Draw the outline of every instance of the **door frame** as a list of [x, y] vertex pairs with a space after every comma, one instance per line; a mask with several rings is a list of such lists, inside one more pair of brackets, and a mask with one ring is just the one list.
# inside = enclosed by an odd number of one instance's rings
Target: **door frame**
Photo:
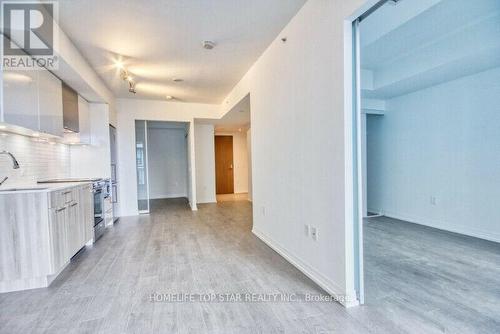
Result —
[[[233, 193], [231, 194], [234, 194], [234, 169], [235, 171], [234, 164], [234, 135], [230, 134], [214, 134], [214, 149], [215, 147], [215, 137], [231, 137], [232, 145], [232, 151], [233, 149], [232, 156], [232, 175]], [[215, 156], [215, 167], [216, 171], [215, 176], [216, 178], [215, 183], [216, 187], [216, 195], [219, 195], [219, 193], [217, 193], [217, 160]], [[227, 193], [230, 194], [232, 193]]]
[[[146, 186], [147, 200], [148, 206], [147, 210], [140, 210], [138, 206], [138, 213], [141, 215], [150, 213], [150, 191], [149, 168], [149, 158], [148, 135], [148, 121], [146, 120], [135, 120], [134, 122], [140, 121], [138, 122], [144, 122], [144, 129], [145, 139], [144, 137], [145, 152], [144, 157], [146, 166], [145, 170], [146, 180]], [[135, 136], [135, 144], [137, 144], [137, 139]], [[136, 174], [138, 173], [137, 170], [137, 164], [136, 167]], [[137, 189], [137, 195], [139, 192], [137, 187]], [[138, 178], [138, 175], [136, 175], [136, 178]]]
[[345, 234], [346, 256], [346, 278], [347, 291], [356, 295], [357, 301], [351, 301], [349, 305], [365, 304], [364, 263], [363, 234], [363, 221], [365, 200], [363, 183], [365, 179], [363, 171], [365, 167], [364, 146], [362, 141], [364, 137], [361, 107], [361, 76], [359, 23], [390, 0], [365, 0], [364, 4], [344, 20], [344, 132], [345, 166], [345, 222], [346, 230]]

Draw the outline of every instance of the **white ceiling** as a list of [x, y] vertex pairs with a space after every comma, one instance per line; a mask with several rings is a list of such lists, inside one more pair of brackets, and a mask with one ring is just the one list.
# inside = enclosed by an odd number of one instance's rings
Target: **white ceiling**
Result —
[[197, 120], [197, 123], [204, 124], [213, 124], [217, 132], [229, 132], [246, 130], [250, 128], [251, 118], [251, 104], [250, 93], [240, 101], [228, 112], [220, 119], [201, 119]]
[[386, 4], [361, 23], [361, 65], [364, 70], [363, 87], [363, 98], [390, 98], [493, 68], [500, 65], [500, 0], [426, 0], [422, 1], [404, 0], [396, 5]]
[[250, 95], [248, 95], [239, 102], [227, 113], [220, 119], [215, 122], [215, 129], [220, 132], [225, 131], [236, 131], [242, 129], [248, 129], [250, 126], [251, 118], [251, 114]]
[[[60, 25], [84, 56], [118, 97], [164, 99], [167, 94], [181, 101], [204, 103], [220, 103], [267, 47], [307, 0], [140, 0], [68, 0], [59, 2], [59, 17]], [[119, 72], [113, 65], [120, 56], [137, 83], [137, 94], [133, 97], [128, 91], [128, 86], [119, 77]], [[211, 52], [202, 47], [203, 40], [212, 40], [218, 45]], [[172, 78], [181, 78], [185, 82], [173, 83]]]

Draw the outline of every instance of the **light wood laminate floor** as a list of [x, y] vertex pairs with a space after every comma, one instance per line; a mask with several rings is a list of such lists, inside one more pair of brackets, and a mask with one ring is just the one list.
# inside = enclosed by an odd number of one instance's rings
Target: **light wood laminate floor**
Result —
[[[430, 305], [428, 309], [435, 311], [425, 316], [420, 313], [418, 308], [425, 304], [425, 296], [412, 300], [388, 295], [384, 297], [384, 291], [390, 294], [391, 282], [367, 284], [381, 291], [372, 297], [381, 301], [380, 305], [370, 305], [347, 310], [336, 303], [326, 302], [203, 303], [183, 302], [179, 303], [151, 302], [151, 293], [275, 293], [322, 294], [322, 290], [258, 239], [251, 232], [251, 203], [244, 201], [199, 205], [199, 212], [191, 212], [185, 200], [153, 201], [151, 216], [123, 218], [101, 238], [97, 244], [80, 253], [49, 288], [0, 295], [0, 333], [256, 333], [438, 333], [446, 330], [450, 333], [488, 333], [496, 323], [482, 319], [478, 328], [465, 327], [457, 332], [455, 325], [453, 312]], [[484, 316], [493, 316], [493, 310], [498, 310], [498, 299], [490, 295], [484, 301]], [[368, 242], [383, 243], [391, 238], [378, 239], [376, 224], [367, 228]], [[473, 321], [478, 314], [470, 314], [460, 304], [459, 311], [466, 315], [461, 321]], [[381, 252], [380, 257], [390, 256], [380, 243], [368, 251]], [[368, 276], [380, 280], [392, 279], [380, 271]], [[492, 293], [498, 293], [498, 286], [490, 286]], [[492, 248], [479, 249], [490, 255]], [[414, 289], [424, 291], [426, 287], [417, 285]], [[374, 260], [375, 267], [385, 265]], [[405, 240], [396, 238], [397, 242], [405, 244]], [[482, 258], [483, 264], [491, 260]]]

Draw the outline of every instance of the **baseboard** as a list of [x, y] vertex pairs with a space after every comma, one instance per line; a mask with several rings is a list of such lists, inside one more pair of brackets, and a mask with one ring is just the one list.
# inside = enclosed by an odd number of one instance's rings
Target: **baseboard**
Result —
[[359, 301], [355, 298], [345, 298], [346, 294], [340, 286], [323, 275], [313, 268], [308, 265], [276, 242], [271, 238], [267, 236], [256, 228], [253, 228], [251, 232], [267, 245], [275, 251], [296, 268], [309, 278], [320, 287], [333, 297], [337, 299], [340, 304], [347, 308], [359, 305]]
[[197, 204], [215, 204], [218, 202], [215, 200], [211, 200], [207, 201], [198, 201]]
[[167, 199], [183, 198], [187, 198], [188, 196], [188, 195], [184, 193], [185, 194], [166, 194], [158, 196], [152, 197], [151, 196], [150, 200]]
[[489, 241], [500, 243], [500, 235], [493, 233], [488, 233], [468, 228], [459, 227], [459, 228], [452, 226], [445, 222], [435, 220], [418, 218], [411, 215], [397, 213], [383, 210], [379, 210], [383, 215], [387, 217], [404, 221], [410, 223], [429, 227], [445, 231], [459, 234], [463, 235], [477, 238]]

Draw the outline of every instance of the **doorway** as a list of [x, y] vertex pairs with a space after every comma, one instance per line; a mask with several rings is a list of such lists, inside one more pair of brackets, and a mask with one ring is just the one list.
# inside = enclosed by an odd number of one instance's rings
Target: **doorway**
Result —
[[136, 135], [136, 158], [138, 210], [140, 214], [148, 214], [151, 209], [151, 201], [178, 198], [184, 198], [189, 199], [190, 195], [189, 187], [191, 175], [189, 171], [190, 158], [188, 140], [189, 124], [181, 122], [151, 121], [137, 120], [135, 125]]
[[233, 150], [233, 136], [215, 136], [215, 154], [216, 176], [216, 195], [229, 194], [234, 194], [234, 173]]
[[[433, 322], [423, 332], [446, 329], [452, 332], [471, 331], [479, 326], [495, 326], [492, 316], [479, 301], [486, 296], [495, 304], [499, 299], [491, 294], [487, 282], [498, 276], [500, 241], [494, 203], [489, 200], [500, 197], [497, 185], [500, 178], [498, 171], [499, 155], [492, 156], [490, 152], [498, 152], [500, 116], [481, 105], [498, 105], [500, 64], [484, 55], [497, 53], [500, 48], [499, 30], [500, 6], [498, 2], [484, 0], [476, 1], [443, 0], [431, 3], [412, 1], [383, 1], [353, 23], [353, 55], [355, 86], [352, 117], [354, 221], [358, 223], [354, 227], [359, 273], [357, 285], [361, 301], [384, 314], [399, 303], [406, 308], [412, 300], [410, 316]], [[463, 319], [463, 310], [475, 315], [474, 319]], [[467, 290], [467, 298], [460, 294]], [[471, 290], [471, 278], [475, 283]]]

